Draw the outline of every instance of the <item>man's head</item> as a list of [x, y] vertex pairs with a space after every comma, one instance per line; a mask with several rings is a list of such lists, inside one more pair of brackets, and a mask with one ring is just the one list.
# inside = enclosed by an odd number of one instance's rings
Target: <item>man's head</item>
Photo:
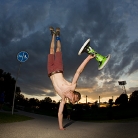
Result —
[[72, 104], [73, 102], [73, 104], [77, 102], [81, 99], [81, 94], [79, 92], [75, 91], [71, 92], [74, 93], [72, 95], [72, 99], [69, 99]]

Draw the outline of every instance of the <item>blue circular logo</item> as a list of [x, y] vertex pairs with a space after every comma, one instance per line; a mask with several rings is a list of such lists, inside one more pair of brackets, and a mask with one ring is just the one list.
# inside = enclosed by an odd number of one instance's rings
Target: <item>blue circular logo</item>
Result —
[[22, 51], [18, 53], [17, 56], [17, 60], [21, 62], [24, 62], [28, 60], [29, 56], [29, 54], [27, 52], [23, 51]]

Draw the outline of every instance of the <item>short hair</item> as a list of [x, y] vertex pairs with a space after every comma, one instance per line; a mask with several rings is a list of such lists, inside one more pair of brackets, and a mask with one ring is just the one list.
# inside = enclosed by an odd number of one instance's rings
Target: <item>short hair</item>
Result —
[[75, 91], [72, 92], [76, 95], [78, 95], [78, 99], [80, 100], [81, 98], [81, 94], [79, 92]]

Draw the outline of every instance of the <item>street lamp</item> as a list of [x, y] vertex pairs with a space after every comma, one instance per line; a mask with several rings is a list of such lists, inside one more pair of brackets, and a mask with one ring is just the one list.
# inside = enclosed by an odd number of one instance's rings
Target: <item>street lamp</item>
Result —
[[87, 94], [86, 96], [86, 105], [87, 103]]
[[125, 95], [126, 93], [126, 88], [125, 90], [126, 81], [118, 81], [119, 85], [121, 85], [123, 90], [124, 90]]
[[100, 95], [99, 97], [99, 105], [100, 103]]

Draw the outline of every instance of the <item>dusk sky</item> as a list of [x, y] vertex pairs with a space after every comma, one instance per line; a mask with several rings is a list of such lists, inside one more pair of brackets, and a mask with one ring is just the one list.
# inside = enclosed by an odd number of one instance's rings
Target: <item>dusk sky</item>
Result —
[[47, 74], [47, 57], [49, 50], [51, 39], [51, 35], [49, 29], [50, 26], [56, 27], [60, 27], [61, 31], [61, 41], [62, 47], [65, 79], [71, 81], [78, 67], [87, 56], [88, 55], [84, 53], [78, 57], [78, 52], [85, 41], [89, 38], [91, 39], [91, 47], [104, 56], [111, 54], [111, 59], [103, 70], [99, 71], [98, 68], [98, 62], [94, 59], [89, 62], [79, 78], [76, 90], [82, 94], [82, 98], [79, 102], [85, 102], [86, 94], [88, 97], [88, 102], [93, 102], [97, 100], [100, 95], [101, 99], [101, 102], [108, 102], [108, 99], [114, 97], [114, 100], [123, 92], [122, 87], [118, 85], [118, 81], [126, 81], [127, 83], [125, 87], [128, 95], [132, 93], [134, 90], [138, 90], [138, 23], [138, 0], [38, 0], [0, 0], [0, 68], [7, 72], [11, 73], [12, 77], [16, 78], [20, 62], [16, 58], [18, 53], [21, 51], [25, 51], [29, 53], [29, 58], [26, 62], [21, 64], [20, 73], [18, 78], [17, 85], [21, 88], [21, 92], [25, 97], [32, 98], [44, 99], [45, 97], [49, 97], [53, 100], [59, 101], [61, 98], [57, 95]]

